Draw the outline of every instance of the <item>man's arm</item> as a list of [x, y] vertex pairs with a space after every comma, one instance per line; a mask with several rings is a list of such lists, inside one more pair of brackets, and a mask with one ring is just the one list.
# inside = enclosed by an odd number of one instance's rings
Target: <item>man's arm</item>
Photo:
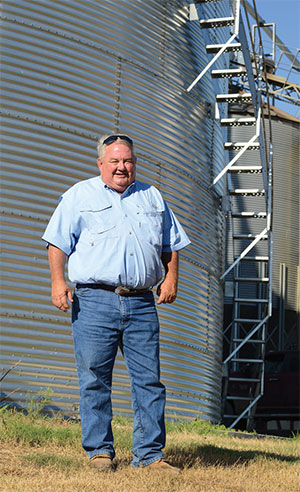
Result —
[[159, 297], [157, 304], [166, 303], [171, 303], [175, 301], [177, 295], [178, 275], [178, 270], [179, 256], [177, 250], [172, 252], [163, 252], [161, 258], [165, 271], [165, 277], [163, 281], [159, 285], [157, 289], [157, 294]]
[[70, 308], [68, 301], [73, 302], [72, 296], [72, 292], [70, 288], [65, 281], [64, 272], [67, 255], [63, 251], [56, 247], [50, 244], [48, 250], [49, 263], [51, 276], [52, 288], [52, 301], [55, 306], [59, 309], [65, 312]]

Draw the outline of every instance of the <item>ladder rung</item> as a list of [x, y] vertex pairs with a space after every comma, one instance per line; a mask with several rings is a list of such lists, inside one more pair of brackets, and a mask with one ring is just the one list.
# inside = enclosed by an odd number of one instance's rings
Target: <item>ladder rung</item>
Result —
[[235, 173], [261, 173], [262, 171], [262, 166], [258, 165], [248, 166], [244, 165], [246, 166], [231, 166], [228, 171], [228, 172]]
[[256, 121], [256, 118], [254, 117], [244, 117], [240, 118], [222, 118], [220, 121], [221, 125], [224, 126], [250, 126], [255, 125]]
[[[234, 240], [253, 240], [257, 238], [257, 235], [253, 234], [236, 234], [232, 236]], [[268, 239], [268, 235], [264, 235], [259, 239], [262, 240], [266, 240]]]
[[[236, 419], [238, 416], [238, 414], [225, 414], [224, 413], [223, 418], [227, 418]], [[248, 419], [249, 417], [247, 413], [246, 416], [245, 414], [242, 418], [241, 416], [240, 419]]]
[[[249, 339], [247, 343], [254, 343], [259, 344], [263, 344], [266, 342], [263, 340], [253, 339]], [[235, 343], [239, 343], [243, 342], [244, 339], [233, 339], [232, 342]]]
[[[206, 49], [207, 53], [217, 53], [223, 48], [224, 44], [209, 44], [211, 45], [206, 45]], [[230, 45], [228, 45], [224, 51], [225, 52], [236, 52], [241, 51], [241, 43], [233, 43]]]
[[[238, 414], [225, 414], [224, 413], [223, 418], [228, 418], [235, 419], [240, 415]], [[245, 416], [240, 417], [239, 416], [240, 420], [247, 419], [249, 418], [248, 412], [247, 414], [243, 415]]]
[[254, 399], [250, 396], [235, 396], [227, 395], [226, 398], [227, 399], [238, 401], [251, 401]]
[[269, 300], [268, 299], [264, 299], [252, 298], [254, 299], [248, 298], [236, 298], [235, 297], [234, 302], [245, 303], [251, 303], [264, 304], [269, 302]]
[[244, 94], [240, 93], [233, 93], [231, 94], [220, 94], [216, 95], [216, 101], [219, 102], [227, 102], [231, 103], [232, 102], [252, 102], [252, 95], [248, 93]]
[[205, 28], [213, 28], [220, 27], [233, 26], [234, 24], [234, 17], [226, 17], [222, 18], [213, 18], [200, 20], [200, 27]]
[[230, 190], [230, 195], [237, 195], [250, 196], [248, 195], [255, 196], [261, 196], [265, 195], [265, 191], [264, 189], [260, 189], [254, 188], [252, 189], [240, 189]]
[[[252, 261], [267, 262], [269, 261], [269, 257], [267, 256], [245, 256], [239, 261]], [[234, 260], [239, 259], [235, 255]]]
[[[247, 144], [249, 142], [225, 142], [224, 145], [225, 150], [238, 150], [244, 148]], [[258, 142], [253, 142], [255, 143], [250, 144], [247, 150], [258, 150], [260, 146]]]
[[236, 69], [216, 69], [211, 71], [211, 74], [213, 78], [225, 78], [236, 77], [247, 76], [247, 70], [240, 68]]
[[257, 359], [241, 358], [233, 358], [235, 359], [231, 359], [230, 362], [234, 362], [249, 363], [262, 363], [265, 361], [262, 359]]
[[267, 217], [267, 213], [265, 212], [242, 212], [238, 213], [233, 213], [231, 214], [233, 218], [265, 218]]
[[219, 1], [221, 0], [195, 0], [194, 4], [195, 3], [210, 3]]
[[[241, 323], [241, 324], [245, 323], [249, 324], [247, 323], [253, 324], [251, 323], [259, 324], [262, 320], [263, 319], [259, 319], [243, 318], [235, 318], [233, 321], [233, 323]], [[241, 339], [240, 341], [242, 341]]]
[[261, 381], [260, 379], [256, 378], [250, 378], [234, 377], [229, 377], [228, 380], [234, 382], [245, 382], [250, 383], [254, 382], [256, 383]]
[[243, 277], [238, 277], [234, 279], [234, 280], [238, 282], [262, 282], [267, 283], [269, 280], [269, 278], [267, 277], [260, 278], [256, 277], [251, 277], [247, 278]]

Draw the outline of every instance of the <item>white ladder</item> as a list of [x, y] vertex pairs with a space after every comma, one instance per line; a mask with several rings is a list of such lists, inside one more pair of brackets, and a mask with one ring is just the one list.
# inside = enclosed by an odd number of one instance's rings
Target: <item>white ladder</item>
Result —
[[[231, 27], [232, 31], [226, 42], [222, 44], [206, 44], [207, 54], [215, 55], [187, 89], [189, 93], [205, 74], [210, 71], [212, 78], [228, 78], [232, 85], [233, 79], [243, 80], [241, 87], [248, 87], [246, 92], [239, 90], [234, 92], [216, 94], [216, 103], [218, 107], [225, 106], [225, 110], [216, 112], [221, 115], [220, 122], [221, 126], [227, 128], [227, 135], [230, 135], [232, 127], [241, 127], [239, 132], [247, 136], [241, 141], [224, 140], [224, 148], [228, 156], [226, 165], [213, 182], [214, 186], [226, 173], [230, 207], [229, 211], [232, 235], [233, 260], [220, 279], [231, 278], [234, 286], [232, 321], [224, 332], [224, 339], [228, 346], [223, 365], [223, 420], [231, 429], [241, 421], [246, 420], [246, 428], [251, 431], [257, 402], [263, 393], [264, 358], [267, 323], [272, 313], [272, 233], [271, 229], [272, 191], [272, 147], [270, 142], [268, 155], [266, 156], [267, 143], [262, 133], [263, 113], [260, 89], [263, 66], [263, 52], [260, 53], [260, 65], [256, 68], [254, 77], [248, 43], [241, 15], [240, 0], [232, 0], [231, 5], [231, 15], [227, 17], [206, 18], [206, 5], [225, 0], [199, 0], [190, 5], [190, 20], [199, 22], [200, 27], [209, 31]], [[240, 52], [239, 62], [229, 68], [214, 69], [215, 62], [231, 52]], [[234, 104], [252, 106], [252, 115], [246, 115], [226, 114], [226, 105]], [[205, 18], [199, 18], [197, 4], [201, 4]], [[253, 155], [250, 165], [244, 163], [250, 151]], [[249, 126], [253, 127], [253, 134], [249, 139]]]

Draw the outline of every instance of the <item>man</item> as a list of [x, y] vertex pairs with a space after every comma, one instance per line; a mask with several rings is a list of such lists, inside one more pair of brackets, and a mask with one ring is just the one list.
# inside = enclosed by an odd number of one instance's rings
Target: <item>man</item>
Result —
[[[159, 327], [154, 298], [151, 288], [159, 283], [162, 277], [161, 261], [165, 270], [164, 280], [157, 286], [158, 304], [171, 303], [176, 299], [178, 274], [178, 251], [190, 243], [186, 234], [156, 188], [135, 180], [136, 168], [136, 158], [131, 138], [125, 135], [109, 135], [101, 138], [98, 147], [98, 165], [101, 175], [78, 183], [64, 193], [48, 225], [43, 238], [49, 245], [49, 260], [52, 283], [52, 301], [55, 306], [66, 313], [71, 302], [75, 354], [80, 386], [80, 408], [82, 431], [82, 443], [90, 459], [91, 466], [101, 470], [111, 469], [114, 456], [113, 438], [111, 426], [112, 415], [111, 396], [112, 372], [118, 346], [121, 347], [130, 375], [134, 416], [133, 432], [132, 465], [172, 471], [178, 471], [164, 459], [162, 451], [165, 444], [164, 410], [165, 404], [165, 389], [160, 380], [159, 349]], [[69, 279], [76, 284], [74, 297], [64, 278], [64, 269], [67, 258]]]

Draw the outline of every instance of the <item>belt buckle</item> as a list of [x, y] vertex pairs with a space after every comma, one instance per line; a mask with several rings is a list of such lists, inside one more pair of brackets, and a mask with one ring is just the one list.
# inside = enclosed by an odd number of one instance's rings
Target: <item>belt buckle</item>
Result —
[[126, 287], [122, 286], [118, 286], [118, 288], [117, 286], [114, 292], [119, 295], [123, 295], [128, 293], [132, 291]]

